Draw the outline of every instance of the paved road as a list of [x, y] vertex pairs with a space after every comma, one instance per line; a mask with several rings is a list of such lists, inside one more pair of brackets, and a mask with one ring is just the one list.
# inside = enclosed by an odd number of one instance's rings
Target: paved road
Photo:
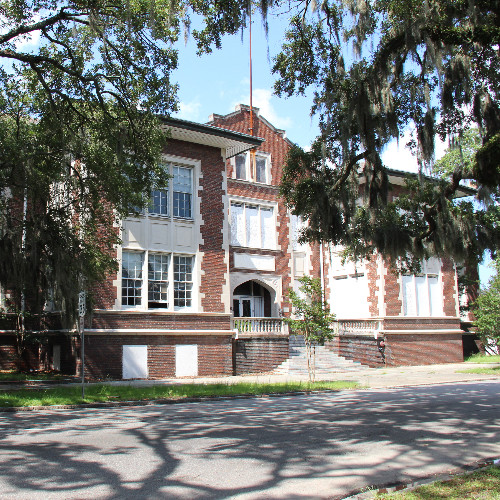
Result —
[[5, 499], [122, 499], [165, 498], [174, 499], [225, 498], [251, 499], [256, 498], [339, 498], [360, 487], [426, 476], [481, 459], [500, 456], [500, 381], [487, 381], [413, 388], [383, 389], [292, 397], [244, 399], [206, 403], [68, 411], [59, 410], [0, 414], [0, 498]]

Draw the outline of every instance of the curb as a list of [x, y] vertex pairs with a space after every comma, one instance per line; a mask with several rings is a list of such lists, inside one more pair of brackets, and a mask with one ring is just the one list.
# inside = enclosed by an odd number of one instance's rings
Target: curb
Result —
[[493, 457], [495, 458], [483, 459], [478, 461], [463, 465], [443, 473], [420, 477], [410, 482], [387, 483], [369, 486], [352, 491], [348, 496], [344, 496], [332, 497], [332, 500], [368, 500], [382, 494], [389, 494], [406, 490], [412, 490], [418, 487], [423, 486], [440, 481], [446, 481], [452, 479], [457, 476], [466, 474], [470, 474], [478, 470], [492, 466], [500, 467], [500, 457]]

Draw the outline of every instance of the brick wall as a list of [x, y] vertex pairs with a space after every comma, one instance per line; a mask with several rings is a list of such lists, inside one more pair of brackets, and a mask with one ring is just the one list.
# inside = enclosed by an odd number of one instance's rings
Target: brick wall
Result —
[[254, 337], [252, 338], [242, 338], [234, 340], [234, 371], [235, 375], [239, 375], [249, 373], [256, 373], [269, 372], [278, 366], [289, 357], [289, 346], [288, 337]]
[[61, 349], [61, 373], [70, 374], [76, 374], [76, 358], [79, 351], [74, 348], [74, 337], [69, 334], [47, 334], [42, 343], [27, 343], [20, 359], [17, 354], [16, 343], [16, 338], [14, 334], [0, 336], [0, 370], [43, 371], [47, 371], [52, 369], [53, 358], [52, 354], [54, 345], [59, 345]]
[[385, 353], [387, 366], [424, 365], [443, 363], [457, 363], [463, 361], [463, 345], [461, 333], [453, 334], [392, 334], [386, 333], [385, 338], [386, 348]]
[[15, 341], [15, 337], [12, 335], [2, 335], [0, 338], [0, 370], [14, 370], [18, 367], [17, 359], [17, 355]]
[[95, 311], [92, 316], [92, 320], [86, 323], [86, 328], [99, 329], [148, 329], [197, 330], [231, 330], [231, 320], [229, 314], [213, 315], [188, 314], [168, 313], [135, 312], [119, 311], [111, 311], [107, 312]]
[[380, 367], [385, 365], [385, 364], [382, 354], [379, 350], [377, 340], [372, 337], [351, 335], [342, 335], [335, 338], [329, 345], [329, 347], [343, 357], [347, 359], [359, 362], [364, 365], [372, 367]]
[[198, 376], [232, 375], [232, 340], [231, 335], [216, 335], [206, 336], [188, 335], [178, 336], [156, 335], [92, 335], [85, 336], [85, 365], [87, 377], [97, 379], [108, 377], [120, 379], [122, 375], [122, 345], [148, 345], [148, 369], [150, 378], [158, 378], [175, 377], [175, 345], [198, 344]]

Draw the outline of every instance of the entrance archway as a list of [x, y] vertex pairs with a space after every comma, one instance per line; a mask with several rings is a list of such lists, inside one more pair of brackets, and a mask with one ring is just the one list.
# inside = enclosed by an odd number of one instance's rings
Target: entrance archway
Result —
[[271, 294], [267, 288], [255, 281], [249, 280], [236, 287], [233, 293], [233, 313], [234, 317], [271, 317]]

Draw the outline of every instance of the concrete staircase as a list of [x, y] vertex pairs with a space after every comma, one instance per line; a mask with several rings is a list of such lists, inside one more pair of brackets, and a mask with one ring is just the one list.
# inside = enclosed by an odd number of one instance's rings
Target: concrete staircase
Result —
[[[327, 376], [332, 373], [354, 371], [367, 368], [358, 362], [348, 360], [342, 357], [330, 350], [325, 346], [316, 346], [316, 376]], [[278, 366], [272, 373], [278, 374], [289, 375], [308, 376], [306, 347], [304, 341], [303, 336], [297, 336], [291, 335], [289, 338], [289, 358]]]

